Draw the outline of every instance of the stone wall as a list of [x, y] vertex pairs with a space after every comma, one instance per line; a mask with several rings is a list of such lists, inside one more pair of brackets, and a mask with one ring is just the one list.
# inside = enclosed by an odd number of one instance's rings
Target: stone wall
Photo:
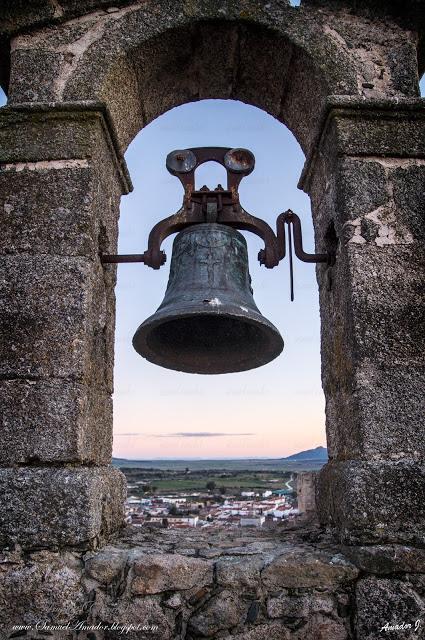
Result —
[[[339, 547], [314, 528], [304, 526], [300, 531], [293, 522], [290, 527], [271, 531], [247, 530], [180, 530], [130, 528], [98, 552], [40, 551], [24, 555], [17, 552], [4, 552], [0, 559], [0, 604], [8, 604], [0, 609], [0, 626], [6, 639], [13, 634], [15, 625], [28, 626], [19, 637], [44, 638], [46, 634], [67, 640], [77, 637], [87, 639], [139, 638], [182, 639], [219, 638], [243, 640], [374, 640], [382, 635], [380, 630], [386, 623], [393, 625], [403, 621], [413, 626], [401, 637], [418, 639], [425, 630], [425, 551], [396, 545], [389, 547]], [[400, 637], [399, 632], [385, 632], [385, 637]], [[420, 621], [419, 633], [415, 632], [414, 623]]]

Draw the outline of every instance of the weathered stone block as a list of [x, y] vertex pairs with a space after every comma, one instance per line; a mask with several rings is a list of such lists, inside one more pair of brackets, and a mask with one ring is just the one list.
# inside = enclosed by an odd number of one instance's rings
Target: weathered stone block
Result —
[[255, 593], [258, 590], [261, 583], [260, 572], [264, 564], [264, 560], [256, 556], [251, 557], [241, 557], [237, 558], [231, 557], [224, 557], [216, 562], [216, 579], [218, 584], [231, 588], [242, 589]]
[[304, 623], [313, 618], [318, 614], [335, 616], [337, 611], [337, 606], [334, 596], [325, 593], [315, 592], [304, 595], [296, 595], [291, 592], [285, 591], [274, 597], [270, 597], [267, 601], [267, 613], [270, 618], [287, 618], [295, 620], [295, 626]]
[[[66, 102], [59, 101], [33, 104], [18, 104], [13, 107], [3, 107], [0, 112], [0, 165], [5, 165], [2, 169], [10, 170], [16, 164], [20, 170], [25, 165], [31, 164], [30, 170], [68, 168], [73, 169], [89, 167], [99, 174], [106, 173], [110, 177], [102, 185], [109, 192], [112, 183], [122, 193], [127, 193], [133, 189], [125, 161], [118, 146], [115, 130], [102, 103], [98, 101]], [[106, 209], [110, 204], [105, 196]], [[98, 214], [102, 217], [103, 211], [99, 209]]]
[[189, 589], [195, 586], [203, 586], [212, 583], [213, 577], [213, 566], [210, 562], [177, 554], [144, 554], [134, 560], [134, 578], [132, 582], [132, 593], [139, 595], [155, 594], [164, 591], [182, 589]]
[[174, 618], [174, 611], [161, 607], [161, 601], [154, 596], [141, 598], [137, 597], [131, 600], [123, 598], [105, 603], [98, 612], [96, 618], [97, 623], [108, 625], [106, 640], [121, 640], [124, 636], [128, 640], [174, 640], [176, 636]]
[[[38, 168], [22, 168], [0, 171], [0, 202], [1, 220], [0, 253], [27, 252], [31, 254], [82, 255], [95, 257], [98, 251], [97, 245], [99, 230], [98, 216], [94, 210], [94, 172], [80, 160], [73, 168], [56, 168], [54, 162], [38, 163]], [[56, 164], [60, 167], [65, 163], [56, 160]]]
[[355, 580], [358, 574], [358, 569], [341, 555], [332, 555], [327, 552], [309, 547], [293, 547], [276, 558], [262, 571], [262, 580], [265, 587], [270, 591], [278, 591], [285, 589], [319, 587], [328, 587], [351, 582]]
[[350, 267], [351, 293], [351, 311], [353, 318], [353, 337], [356, 347], [356, 361], [369, 358], [374, 364], [387, 366], [398, 365], [423, 366], [422, 354], [425, 341], [422, 329], [422, 322], [425, 318], [425, 299], [423, 288], [424, 262], [425, 254], [411, 243], [405, 244], [396, 240], [389, 246], [379, 247], [370, 243], [360, 246], [350, 245], [348, 258]]
[[346, 110], [336, 108], [330, 115], [333, 119], [331, 127], [333, 143], [340, 154], [354, 156], [424, 157], [425, 149], [425, 110], [423, 101], [414, 99], [404, 101], [401, 106], [398, 100], [384, 99], [374, 104], [371, 100], [369, 111], [366, 104], [361, 110], [354, 103], [351, 111], [349, 101]]
[[65, 159], [70, 160], [88, 158], [94, 155], [98, 138], [100, 113], [80, 110], [76, 113], [60, 111], [55, 111], [51, 102], [50, 108], [38, 109], [23, 109], [8, 107], [2, 109], [0, 115], [0, 163], [35, 162]]
[[267, 600], [267, 613], [270, 618], [279, 618], [283, 617], [307, 619], [310, 609], [308, 597], [290, 597], [285, 592], [275, 597], [272, 597]]
[[423, 204], [425, 196], [425, 161], [422, 159], [411, 161], [408, 166], [395, 167], [389, 171], [389, 178], [392, 184], [394, 201], [397, 207], [397, 215], [404, 225], [408, 226], [412, 234], [412, 238], [418, 242], [423, 243], [425, 236], [425, 231], [423, 221]]
[[378, 460], [400, 460], [404, 458], [423, 462], [425, 458], [425, 439], [419, 436], [418, 427], [423, 423], [423, 400], [425, 392], [425, 366], [411, 365], [397, 363], [397, 357], [394, 352], [394, 363], [389, 363], [387, 367], [374, 364], [371, 357], [357, 370], [356, 380], [356, 399], [358, 404], [359, 420], [358, 434], [354, 435], [352, 430], [347, 436], [344, 447], [354, 453], [355, 447], [350, 449], [354, 439], [359, 443], [358, 454], [361, 459]]
[[[265, 34], [262, 30], [252, 33], [244, 29], [240, 34], [240, 40], [238, 44], [240, 52], [240, 59], [238, 65], [238, 73], [236, 79], [236, 87], [232, 87], [234, 93], [238, 95], [240, 100], [249, 103], [256, 101], [254, 94], [262, 95], [262, 108], [270, 113], [279, 113], [282, 103], [287, 97], [282, 89], [287, 82], [287, 91], [291, 93], [293, 83], [299, 82], [296, 72], [290, 84], [287, 77], [290, 72], [291, 66], [296, 64], [293, 47], [288, 43], [283, 43], [277, 33], [270, 34], [269, 44], [263, 58], [258, 55], [258, 49], [264, 41]], [[296, 87], [292, 96], [297, 94]], [[303, 81], [309, 81], [304, 76]]]
[[84, 593], [81, 583], [81, 563], [69, 553], [60, 553], [45, 552], [33, 554], [25, 563], [22, 559], [9, 561], [8, 557], [2, 557], [0, 568], [0, 637], [4, 638], [13, 633], [12, 625], [30, 625], [34, 628], [36, 624], [61, 625], [76, 622], [85, 610]]
[[311, 516], [314, 516], [316, 512], [316, 494], [317, 472], [302, 472], [297, 474], [296, 479], [298, 509], [301, 514], [307, 514]]
[[41, 462], [71, 462], [103, 464], [110, 464], [112, 449], [112, 398], [104, 389], [91, 385], [60, 379], [36, 380], [15, 380], [0, 380], [0, 405], [2, 410], [0, 463], [7, 465]]
[[423, 546], [425, 539], [424, 533], [425, 515], [425, 469], [422, 464], [407, 460], [397, 462], [383, 461], [352, 461], [330, 462], [319, 472], [318, 495], [318, 513], [321, 523], [335, 529], [342, 541], [349, 544], [376, 543], [409, 543]]
[[91, 554], [86, 558], [85, 565], [85, 569], [89, 576], [100, 583], [108, 585], [118, 579], [122, 574], [126, 565], [128, 553], [125, 549], [108, 546], [97, 553]]
[[0, 257], [0, 269], [2, 276], [0, 283], [0, 320], [2, 339], [0, 346], [0, 377], [5, 378], [62, 377], [99, 384], [112, 391], [111, 372], [108, 363], [113, 362], [113, 302], [101, 265], [84, 258], [16, 255]]
[[197, 637], [216, 637], [217, 633], [223, 630], [232, 628], [244, 621], [247, 611], [247, 605], [233, 592], [229, 590], [225, 590], [213, 597], [190, 618], [188, 627], [191, 633]]
[[338, 168], [338, 179], [337, 206], [338, 224], [342, 225], [346, 222], [363, 216], [388, 202], [390, 197], [387, 187], [387, 179], [385, 169], [380, 162], [363, 160], [353, 160], [349, 158], [343, 158]]
[[307, 623], [300, 631], [298, 636], [299, 640], [310, 640], [312, 637], [315, 640], [349, 640], [350, 637], [347, 629], [342, 620], [336, 620], [329, 617], [318, 614], [310, 617]]
[[19, 544], [24, 548], [66, 546], [92, 546], [123, 525], [123, 503], [126, 493], [126, 482], [122, 473], [111, 467], [73, 467], [63, 468], [41, 467], [0, 468], [0, 546]]
[[425, 574], [425, 549], [416, 548], [403, 545], [371, 545], [369, 546], [348, 546], [344, 548], [344, 554], [363, 572], [381, 575], [388, 575], [396, 573], [421, 573]]
[[356, 629], [358, 637], [364, 640], [374, 640], [380, 636], [390, 638], [394, 640], [401, 637], [413, 640], [423, 637], [425, 609], [425, 602], [409, 583], [395, 578], [387, 579], [380, 579], [373, 577], [369, 577], [359, 580], [356, 591]]

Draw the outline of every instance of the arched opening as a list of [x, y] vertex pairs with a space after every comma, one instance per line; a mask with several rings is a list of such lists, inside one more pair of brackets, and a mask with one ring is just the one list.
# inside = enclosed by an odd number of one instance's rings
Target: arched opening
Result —
[[[245, 373], [213, 376], [190, 375], [162, 369], [140, 358], [131, 345], [131, 338], [138, 325], [156, 309], [162, 301], [168, 278], [172, 239], [165, 241], [168, 264], [157, 272], [140, 265], [121, 265], [118, 276], [114, 418], [115, 424], [114, 455], [119, 458], [145, 460], [157, 458], [281, 458], [325, 443], [324, 397], [321, 389], [320, 366], [318, 293], [314, 266], [296, 262], [296, 303], [290, 303], [287, 260], [273, 270], [267, 270], [256, 261], [261, 240], [246, 232], [255, 300], [261, 312], [277, 326], [286, 342], [284, 352], [278, 359], [263, 367]], [[305, 158], [294, 137], [286, 127], [260, 109], [236, 101], [206, 100], [180, 106], [159, 117], [141, 131], [129, 147], [126, 158], [134, 184], [134, 192], [122, 200], [119, 243], [120, 253], [139, 253], [144, 250], [149, 231], [158, 220], [175, 212], [181, 205], [183, 191], [179, 181], [168, 173], [165, 167], [165, 157], [172, 149], [206, 145], [244, 146], [252, 150], [256, 158], [256, 170], [241, 183], [241, 205], [253, 214], [264, 219], [274, 228], [277, 215], [288, 207], [299, 213], [303, 223], [305, 246], [313, 250], [313, 232], [309, 198], [296, 187]], [[206, 165], [198, 185], [207, 184], [213, 189], [221, 178], [221, 167], [212, 163]]]
[[[65, 68], [61, 86], [61, 100], [99, 100], [108, 106], [119, 146], [124, 151], [141, 129], [140, 140], [147, 140], [156, 127], [167, 127], [167, 119], [174, 108], [195, 109], [195, 101], [211, 99], [231, 99], [263, 109], [263, 116], [283, 133], [285, 123], [307, 156], [315, 144], [317, 128], [328, 94], [356, 94], [357, 80], [347, 53], [335, 40], [324, 40], [322, 31], [296, 7], [279, 5], [279, 16], [265, 7], [253, 13], [241, 11], [236, 2], [224, 10], [198, 13], [195, 4], [188, 12], [177, 4], [167, 7], [170, 29], [150, 7], [125, 9], [106, 19], [101, 45], [96, 42], [81, 53], [70, 72]], [[284, 382], [278, 385], [279, 375], [263, 378], [262, 370], [247, 372], [219, 392], [219, 379], [193, 380], [182, 389], [183, 374], [148, 369], [139, 388], [136, 373], [144, 365], [129, 343], [138, 325], [160, 305], [166, 286], [167, 270], [152, 274], [147, 268], [128, 265], [120, 269], [123, 278], [121, 286], [131, 292], [131, 305], [118, 301], [118, 309], [128, 306], [130, 314], [122, 323], [118, 315], [115, 414], [122, 434], [148, 433], [142, 457], [154, 457], [159, 443], [162, 456], [187, 457], [188, 447], [202, 457], [233, 455], [238, 432], [242, 456], [260, 455], [265, 452], [264, 412], [275, 408], [277, 431], [281, 424], [290, 424], [300, 441], [276, 456], [324, 442], [323, 398], [319, 378], [319, 325], [297, 337], [295, 329], [281, 328], [287, 346], [283, 356], [288, 366]], [[224, 119], [218, 128], [215, 111], [210, 119], [215, 126], [213, 139], [189, 140], [188, 131], [171, 145], [169, 129], [163, 147], [151, 141], [149, 151], [139, 156], [150, 160], [142, 167], [132, 163], [133, 145], [126, 156], [134, 182], [139, 172], [148, 186], [143, 231], [132, 225], [127, 234], [138, 241], [125, 247], [125, 233], [121, 235], [119, 251], [142, 251], [140, 243], [155, 222], [180, 208], [182, 191], [178, 182], [165, 173], [164, 158], [172, 148], [212, 144], [251, 146], [257, 157], [257, 170], [241, 186], [241, 199], [246, 208], [274, 225], [277, 214], [290, 206], [311, 224], [309, 201], [299, 190], [293, 201], [273, 186], [285, 187], [280, 173], [274, 180], [268, 171], [282, 166], [285, 143], [272, 135], [270, 148], [259, 152], [247, 139], [239, 118], [233, 129], [231, 143]], [[254, 258], [259, 248], [258, 239], [248, 237], [256, 303], [265, 316], [277, 324], [295, 318], [297, 328], [313, 313], [308, 288], [317, 289], [312, 265], [296, 264], [297, 274], [309, 273], [309, 284], [297, 283], [297, 304], [290, 306], [288, 284], [285, 291], [284, 267], [270, 271], [260, 270]], [[310, 410], [305, 396], [315, 399], [322, 417], [317, 425], [317, 436], [302, 443], [305, 425], [296, 422], [294, 406]], [[311, 365], [306, 356], [312, 344], [316, 344], [315, 383], [306, 392], [294, 381], [307, 380]], [[199, 409], [198, 437], [190, 433], [184, 421], [191, 417], [197, 404]], [[301, 155], [289, 182], [294, 187], [300, 176], [303, 159]], [[122, 436], [133, 456], [136, 435]], [[129, 208], [137, 209], [137, 190], [127, 198]], [[305, 246], [313, 250], [311, 229], [305, 232]], [[254, 185], [251, 203], [244, 198], [248, 184]], [[237, 432], [221, 427], [237, 422], [242, 425]], [[266, 295], [273, 290], [275, 309], [270, 308]], [[317, 251], [324, 249], [324, 236], [319, 232]], [[119, 361], [131, 374], [122, 380]], [[167, 207], [161, 182], [172, 197]], [[261, 434], [262, 446], [255, 446], [254, 433]], [[267, 366], [270, 372], [281, 365], [278, 360]], [[196, 127], [194, 119], [179, 128]], [[274, 450], [276, 441], [269, 433], [270, 448]], [[132, 416], [130, 398], [137, 404]], [[170, 257], [171, 241], [164, 245]], [[217, 400], [221, 392], [228, 404]], [[153, 291], [149, 302], [146, 287]], [[258, 374], [260, 382], [249, 383]], [[213, 103], [216, 110], [224, 103]], [[284, 387], [288, 397], [281, 398]], [[160, 190], [151, 188], [159, 182]], [[262, 178], [258, 167], [265, 169]]]
[[320, 28], [307, 20], [297, 6], [282, 6], [278, 12], [267, 5], [261, 10], [249, 11], [233, 3], [225, 9], [212, 9], [209, 16], [199, 20], [196, 5], [188, 12], [177, 4], [167, 8], [170, 27], [164, 28], [160, 13], [131, 9], [125, 10], [108, 24], [101, 46], [89, 46], [74, 64], [75, 68], [71, 75], [65, 68], [61, 97], [66, 100], [103, 100], [112, 114], [120, 143], [124, 150], [142, 128], [167, 110], [188, 102], [212, 98], [240, 100], [261, 108], [286, 124], [295, 136], [306, 153], [314, 143], [314, 124], [318, 122], [327, 96], [333, 94], [344, 95], [358, 93], [356, 74], [346, 51], [333, 39], [325, 40]]

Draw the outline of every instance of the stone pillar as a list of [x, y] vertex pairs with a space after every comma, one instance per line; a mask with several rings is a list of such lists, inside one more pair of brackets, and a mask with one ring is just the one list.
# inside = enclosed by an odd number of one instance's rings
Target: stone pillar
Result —
[[312, 196], [318, 248], [337, 247], [337, 261], [333, 268], [318, 267], [322, 328], [322, 368], [326, 407], [329, 462], [320, 473], [318, 502], [319, 516], [323, 524], [334, 528], [342, 540], [349, 543], [378, 541], [423, 544], [425, 515], [424, 362], [424, 286], [425, 264], [424, 238], [425, 158], [425, 100], [360, 101], [348, 98], [331, 101], [316, 153], [304, 171], [303, 186]]
[[297, 474], [297, 500], [299, 513], [302, 514], [312, 516], [316, 515], [316, 497], [317, 471], [311, 472], [302, 472]]
[[0, 109], [0, 202], [1, 220], [0, 249], [0, 322], [1, 326], [0, 363], [1, 448], [0, 455], [0, 545], [18, 543], [23, 547], [44, 547], [68, 545], [91, 545], [122, 524], [125, 483], [122, 474], [111, 467], [112, 425], [112, 395], [115, 269], [102, 267], [98, 253], [116, 251], [119, 197], [131, 187], [123, 162], [120, 157], [106, 116], [97, 104], [17, 105]]

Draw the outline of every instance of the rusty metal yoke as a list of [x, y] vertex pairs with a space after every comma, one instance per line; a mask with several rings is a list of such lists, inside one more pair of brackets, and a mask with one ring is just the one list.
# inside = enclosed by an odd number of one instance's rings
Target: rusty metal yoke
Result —
[[[168, 154], [166, 164], [168, 171], [179, 179], [184, 189], [183, 206], [174, 214], [158, 222], [149, 233], [148, 248], [143, 254], [119, 255], [101, 255], [102, 264], [139, 262], [158, 270], [166, 261], [166, 254], [161, 249], [162, 242], [169, 236], [193, 225], [214, 222], [254, 233], [264, 241], [264, 248], [259, 251], [258, 261], [267, 268], [274, 268], [286, 255], [286, 240], [285, 225], [288, 225], [288, 240], [291, 276], [291, 299], [293, 299], [292, 248], [292, 233], [295, 254], [302, 262], [334, 264], [336, 255], [332, 252], [315, 254], [306, 253], [303, 248], [301, 222], [298, 216], [290, 210], [285, 211], [276, 218], [276, 235], [268, 223], [248, 213], [240, 205], [238, 188], [242, 179], [253, 171], [255, 166], [255, 158], [251, 151], [241, 148], [209, 147], [201, 147], [182, 150], [175, 150]], [[213, 191], [204, 185], [200, 190], [195, 190], [195, 171], [202, 164], [209, 161], [214, 161], [225, 167], [227, 174], [226, 190], [219, 184]]]

